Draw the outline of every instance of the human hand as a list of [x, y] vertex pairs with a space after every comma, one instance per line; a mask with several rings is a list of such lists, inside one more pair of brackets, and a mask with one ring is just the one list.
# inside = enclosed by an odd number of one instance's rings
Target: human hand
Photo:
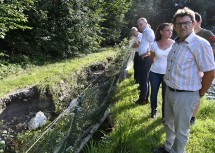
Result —
[[199, 93], [201, 99], [205, 94]]
[[132, 44], [133, 48], [138, 48], [139, 46], [139, 42], [134, 42], [133, 46]]

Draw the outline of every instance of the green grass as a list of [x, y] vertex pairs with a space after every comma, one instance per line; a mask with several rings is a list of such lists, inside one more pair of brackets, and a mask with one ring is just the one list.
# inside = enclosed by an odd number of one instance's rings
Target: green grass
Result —
[[[92, 142], [85, 150], [85, 152], [92, 153], [151, 153], [153, 149], [157, 147], [162, 146], [165, 140], [165, 130], [161, 120], [161, 95], [159, 92], [158, 117], [154, 119], [150, 118], [150, 104], [143, 106], [138, 106], [133, 103], [138, 97], [137, 85], [134, 85], [133, 77], [125, 80], [119, 84], [116, 94], [114, 98], [115, 103], [112, 107], [112, 114], [114, 125], [112, 132], [104, 137], [101, 141], [97, 142]], [[186, 153], [211, 153], [215, 152], [215, 105], [214, 101], [210, 100], [203, 99], [201, 104], [201, 108], [198, 113], [197, 120], [195, 125], [191, 127], [190, 137], [186, 149]]]
[[[69, 60], [64, 60], [64, 61], [51, 64], [47, 64], [42, 66], [33, 66], [30, 68], [26, 70], [20, 68], [20, 66], [17, 66], [17, 68], [19, 68], [18, 72], [7, 70], [9, 74], [5, 77], [0, 80], [0, 97], [1, 97], [9, 93], [18, 89], [20, 89], [33, 85], [53, 85], [60, 82], [62, 80], [70, 80], [72, 81], [74, 76], [77, 76], [82, 70], [90, 65], [96, 64], [102, 62], [107, 62], [107, 57], [116, 57], [116, 56], [119, 52], [118, 53], [118, 48], [111, 48], [99, 53], [95, 53], [85, 56], [86, 57], [77, 58]], [[13, 66], [15, 70], [16, 66]]]

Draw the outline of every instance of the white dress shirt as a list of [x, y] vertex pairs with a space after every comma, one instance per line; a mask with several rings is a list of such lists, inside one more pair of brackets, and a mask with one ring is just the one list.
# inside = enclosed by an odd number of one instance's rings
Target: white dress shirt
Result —
[[150, 46], [152, 42], [154, 42], [155, 37], [154, 32], [151, 28], [147, 27], [146, 27], [143, 32], [142, 35], [143, 33], [142, 37], [138, 51], [139, 56], [143, 55], [144, 54], [148, 51], [150, 50]]

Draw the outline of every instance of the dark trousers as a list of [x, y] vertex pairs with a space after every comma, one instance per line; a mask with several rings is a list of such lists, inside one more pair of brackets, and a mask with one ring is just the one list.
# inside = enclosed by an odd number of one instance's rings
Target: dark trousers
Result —
[[149, 73], [152, 62], [152, 58], [149, 56], [144, 58], [144, 59], [143, 61], [139, 55], [138, 72], [140, 77], [139, 78], [140, 92], [139, 96], [139, 100], [144, 101], [148, 101], [149, 93], [150, 84], [149, 81]]
[[162, 118], [164, 118], [164, 111], [165, 95], [166, 85], [163, 79], [164, 75], [164, 74], [155, 73], [151, 71], [150, 70], [149, 76], [151, 88], [151, 93], [150, 97], [151, 105], [151, 109], [152, 113], [156, 112], [157, 110], [158, 97], [158, 93], [160, 85], [161, 83], [162, 85]]
[[138, 67], [139, 57], [138, 52], [135, 52], [134, 58], [133, 61], [134, 77], [135, 83], [139, 83], [139, 78]]

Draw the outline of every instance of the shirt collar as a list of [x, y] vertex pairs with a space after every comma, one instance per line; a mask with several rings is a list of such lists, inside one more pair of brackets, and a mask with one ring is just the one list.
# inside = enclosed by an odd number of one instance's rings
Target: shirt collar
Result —
[[[193, 39], [196, 35], [193, 31], [184, 41], [188, 43], [190, 43], [194, 40]], [[178, 44], [179, 42], [179, 38], [178, 36], [175, 40]]]
[[146, 27], [143, 31], [143, 32], [149, 29], [149, 27], [147, 25]]
[[193, 31], [185, 40], [186, 42], [191, 43], [195, 37], [196, 35]]

